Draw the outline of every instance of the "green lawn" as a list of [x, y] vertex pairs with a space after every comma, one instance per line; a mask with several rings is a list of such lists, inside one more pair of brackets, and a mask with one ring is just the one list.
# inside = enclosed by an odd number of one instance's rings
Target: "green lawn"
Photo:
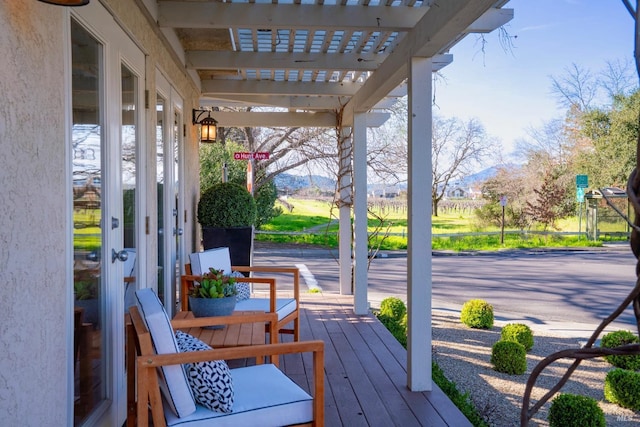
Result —
[[[495, 250], [505, 248], [520, 248], [570, 246], [601, 246], [603, 242], [586, 240], [585, 236], [549, 234], [509, 234], [519, 230], [505, 230], [504, 241], [502, 243], [499, 227], [479, 228], [472, 213], [445, 213], [432, 217], [433, 249], [462, 251], [469, 250]], [[283, 206], [283, 214], [264, 226], [261, 231], [275, 232], [272, 234], [257, 234], [257, 240], [287, 243], [313, 244], [328, 247], [336, 247], [338, 226], [336, 220], [339, 211], [335, 208], [331, 209], [331, 202], [327, 201], [289, 198], [286, 203], [293, 208], [291, 212]], [[383, 206], [378, 205], [368, 219], [368, 233], [379, 232], [377, 237], [370, 237], [370, 247], [386, 250], [401, 250], [407, 248], [407, 212], [406, 205], [395, 201]], [[560, 231], [578, 232], [579, 227], [578, 218], [571, 218], [559, 222]], [[495, 233], [490, 235], [481, 235], [476, 233]], [[585, 229], [584, 219], [580, 231]], [[284, 232], [301, 234], [276, 234]], [[600, 230], [606, 231], [606, 226]], [[390, 234], [383, 237], [386, 232]]]

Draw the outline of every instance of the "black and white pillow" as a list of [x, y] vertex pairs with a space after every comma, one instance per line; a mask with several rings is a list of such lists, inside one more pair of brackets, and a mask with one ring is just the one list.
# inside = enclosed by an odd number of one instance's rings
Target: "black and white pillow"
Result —
[[[250, 284], [246, 282], [236, 282], [236, 289], [237, 291], [236, 300], [239, 301], [245, 300], [250, 298]], [[235, 271], [229, 276], [238, 278], [239, 277], [246, 277], [240, 272]]]
[[[214, 360], [185, 365], [188, 381], [196, 401], [200, 404], [214, 411], [226, 413], [231, 413], [234, 400], [234, 394], [232, 381], [229, 369], [227, 363], [223, 360]], [[182, 352], [209, 350], [212, 348], [200, 340], [188, 334], [181, 331], [176, 331], [176, 339], [179, 350]]]

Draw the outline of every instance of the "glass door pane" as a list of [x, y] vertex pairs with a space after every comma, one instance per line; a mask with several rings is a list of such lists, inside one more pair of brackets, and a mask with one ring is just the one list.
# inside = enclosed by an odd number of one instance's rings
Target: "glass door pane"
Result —
[[164, 229], [165, 229], [164, 218], [164, 205], [165, 201], [164, 194], [165, 179], [164, 168], [164, 144], [166, 104], [166, 100], [158, 92], [157, 96], [156, 115], [156, 175], [157, 197], [157, 221], [158, 271], [158, 294], [161, 301], [164, 301], [165, 287], [165, 275], [166, 267]]
[[172, 257], [173, 273], [171, 277], [172, 281], [172, 290], [171, 297], [165, 300], [166, 307], [171, 307], [174, 313], [177, 305], [179, 291], [178, 280], [181, 272], [180, 257], [180, 249], [183, 231], [182, 224], [182, 218], [179, 212], [180, 201], [179, 186], [179, 164], [180, 160], [179, 156], [179, 152], [182, 124], [182, 118], [181, 113], [178, 109], [174, 107], [174, 123], [171, 141], [171, 151], [172, 155], [171, 159], [172, 175], [172, 193], [171, 198], [172, 204], [174, 245], [172, 249]]
[[123, 198], [123, 234], [124, 250], [127, 255], [124, 259], [123, 268], [125, 292], [125, 312], [130, 306], [135, 304], [136, 276], [136, 215], [137, 183], [136, 164], [137, 138], [138, 78], [127, 66], [121, 65], [121, 99], [122, 105], [121, 112], [122, 116], [121, 129], [121, 165]]
[[73, 163], [74, 285], [74, 395], [75, 425], [81, 424], [87, 417], [106, 397], [106, 372], [103, 329], [103, 312], [105, 292], [103, 284], [102, 252], [103, 246], [102, 228], [105, 223], [102, 208], [103, 158], [104, 145], [102, 96], [104, 81], [103, 46], [73, 19], [71, 25], [72, 55], [72, 135]]

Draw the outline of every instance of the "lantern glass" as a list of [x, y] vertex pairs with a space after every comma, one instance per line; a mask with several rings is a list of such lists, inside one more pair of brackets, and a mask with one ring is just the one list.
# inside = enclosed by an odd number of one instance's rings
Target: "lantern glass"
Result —
[[212, 143], [216, 141], [217, 133], [217, 129], [216, 122], [212, 117], [207, 117], [200, 122], [201, 128], [201, 143]]

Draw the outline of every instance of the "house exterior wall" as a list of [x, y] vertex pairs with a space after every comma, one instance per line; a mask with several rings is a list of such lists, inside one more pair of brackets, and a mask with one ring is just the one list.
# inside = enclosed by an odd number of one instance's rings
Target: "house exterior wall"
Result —
[[[0, 313], [0, 415], [3, 425], [73, 425], [73, 392], [70, 380], [72, 364], [70, 359], [73, 346], [72, 294], [71, 195], [71, 181], [68, 168], [68, 138], [66, 126], [68, 87], [65, 83], [65, 52], [68, 48], [68, 9], [49, 5], [33, 0], [0, 1], [0, 91], [3, 101], [0, 107]], [[185, 174], [182, 178], [187, 218], [194, 219], [199, 187], [199, 163], [195, 129], [190, 123], [190, 109], [198, 105], [199, 90], [162, 42], [139, 7], [143, 2], [127, 0], [108, 0], [103, 2], [147, 55], [146, 86], [149, 91], [151, 107], [155, 101], [155, 68], [160, 67], [184, 98], [186, 133], [184, 146]], [[149, 191], [146, 197], [146, 208], [151, 227], [155, 227], [155, 129], [155, 114], [149, 114], [145, 127], [148, 141], [146, 180]], [[146, 270], [150, 282], [156, 279], [156, 233], [148, 233]], [[194, 225], [188, 222], [185, 232], [187, 253], [193, 248]]]
[[65, 134], [64, 113], [63, 12], [34, 1], [18, 2], [0, 2], [0, 90], [2, 96], [0, 124], [0, 327], [0, 415], [6, 425], [67, 425], [67, 329], [68, 294], [65, 250], [68, 237], [66, 211]]

